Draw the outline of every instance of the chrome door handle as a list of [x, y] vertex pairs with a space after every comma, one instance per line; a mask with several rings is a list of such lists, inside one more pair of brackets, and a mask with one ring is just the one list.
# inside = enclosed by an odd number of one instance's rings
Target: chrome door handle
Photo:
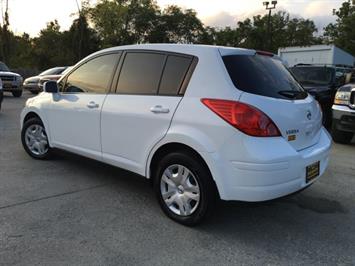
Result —
[[90, 101], [87, 105], [87, 107], [91, 109], [98, 108], [99, 106], [100, 105], [94, 102], [95, 101]]
[[169, 111], [169, 108], [164, 108], [160, 105], [156, 105], [156, 106], [150, 108], [150, 111], [154, 113], [169, 113], [170, 109]]

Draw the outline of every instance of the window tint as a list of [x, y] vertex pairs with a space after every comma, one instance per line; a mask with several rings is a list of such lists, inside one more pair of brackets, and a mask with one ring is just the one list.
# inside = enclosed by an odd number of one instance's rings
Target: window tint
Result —
[[160, 79], [163, 69], [165, 61], [166, 56], [164, 54], [150, 53], [140, 53], [130, 52], [126, 54], [124, 62], [121, 71], [117, 87], [117, 92], [127, 94], [156, 94], [157, 92]]
[[10, 71], [8, 67], [2, 62], [0, 62], [0, 71], [9, 72]]
[[323, 67], [294, 67], [290, 69], [291, 71], [299, 82], [304, 85], [316, 85], [314, 84], [325, 85], [331, 83], [335, 71], [331, 68]]
[[293, 96], [295, 100], [307, 97], [307, 95], [288, 70], [283, 66], [282, 62], [267, 56], [257, 55], [249, 56], [251, 55], [233, 55], [229, 56], [224, 56], [223, 59], [224, 63], [233, 82], [237, 89], [250, 93], [265, 96], [277, 98], [289, 99]]
[[70, 93], [95, 93], [100, 94], [105, 93], [109, 90], [108, 86], [109, 87], [114, 68], [119, 56], [118, 54], [109, 54], [94, 58], [81, 66], [68, 76], [66, 85], [64, 91]]
[[192, 59], [187, 57], [169, 55], [165, 66], [159, 90], [159, 94], [164, 95], [177, 95], [186, 74], [190, 65]]

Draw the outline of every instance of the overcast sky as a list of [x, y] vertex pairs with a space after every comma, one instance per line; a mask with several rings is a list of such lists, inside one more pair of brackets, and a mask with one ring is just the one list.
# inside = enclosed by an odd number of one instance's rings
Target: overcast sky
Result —
[[[40, 29], [44, 28], [47, 22], [56, 19], [58, 20], [63, 29], [68, 29], [77, 12], [77, 8], [75, 0], [9, 0], [10, 16], [10, 20], [11, 28], [18, 34], [26, 32], [33, 36], [37, 35]], [[194, 9], [198, 12], [198, 16], [206, 25], [219, 27], [230, 26], [234, 27], [237, 21], [256, 14], [267, 14], [262, 5], [263, 0], [157, 0], [158, 4], [163, 7], [173, 4], [186, 8], [190, 8]], [[313, 19], [320, 30], [330, 22], [334, 22], [335, 18], [332, 14], [332, 10], [339, 8], [344, 0], [278, 0], [277, 10], [285, 10], [296, 16]], [[94, 3], [98, 0], [90, 0]]]

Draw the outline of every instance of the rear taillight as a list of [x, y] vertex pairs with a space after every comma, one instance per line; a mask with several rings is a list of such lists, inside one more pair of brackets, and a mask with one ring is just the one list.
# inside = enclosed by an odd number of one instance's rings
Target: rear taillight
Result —
[[202, 103], [227, 122], [234, 127], [248, 135], [252, 136], [261, 137], [272, 137], [281, 136], [280, 132], [275, 124], [268, 116], [258, 109], [250, 105], [244, 103], [233, 101], [228, 100], [212, 99], [201, 99]]

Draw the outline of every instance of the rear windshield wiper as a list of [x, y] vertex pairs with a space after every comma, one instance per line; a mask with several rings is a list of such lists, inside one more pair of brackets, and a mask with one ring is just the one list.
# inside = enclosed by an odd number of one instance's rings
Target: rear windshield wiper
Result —
[[277, 93], [288, 98], [293, 99], [303, 99], [307, 97], [307, 92], [303, 91], [287, 90], [283, 90], [285, 91], [280, 91]]

